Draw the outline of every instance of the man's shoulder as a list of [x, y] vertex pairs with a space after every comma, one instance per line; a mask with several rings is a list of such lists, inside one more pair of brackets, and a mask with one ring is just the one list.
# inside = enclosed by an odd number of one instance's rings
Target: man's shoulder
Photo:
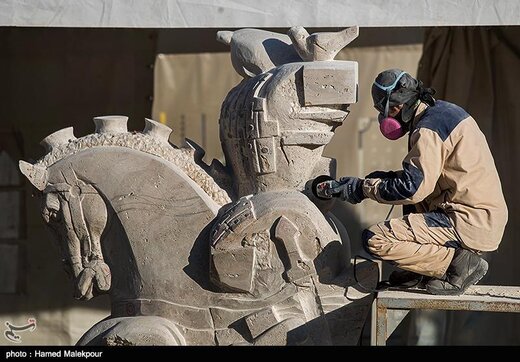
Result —
[[424, 128], [429, 129], [437, 133], [442, 140], [445, 141], [459, 124], [464, 120], [471, 116], [461, 107], [455, 104], [445, 101], [437, 100], [434, 106], [428, 107], [417, 124], [416, 129]]

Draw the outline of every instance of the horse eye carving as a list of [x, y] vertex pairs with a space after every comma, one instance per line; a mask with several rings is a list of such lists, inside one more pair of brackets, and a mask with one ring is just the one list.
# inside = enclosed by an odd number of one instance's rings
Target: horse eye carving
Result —
[[46, 223], [50, 224], [55, 223], [59, 223], [61, 220], [61, 214], [59, 210], [48, 208], [44, 208], [43, 213], [43, 217]]
[[49, 212], [49, 218], [51, 222], [59, 222], [61, 219], [61, 214], [59, 211], [59, 210], [50, 209]]
[[43, 217], [46, 223], [58, 223], [61, 219], [60, 209], [60, 204], [59, 199], [57, 194], [53, 193], [47, 193], [44, 200], [43, 205], [43, 209], [42, 211]]

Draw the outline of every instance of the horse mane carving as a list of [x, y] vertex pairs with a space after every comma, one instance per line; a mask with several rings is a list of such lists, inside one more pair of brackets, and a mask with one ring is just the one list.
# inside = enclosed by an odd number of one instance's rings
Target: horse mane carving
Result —
[[74, 137], [72, 127], [60, 130], [45, 138], [42, 142], [48, 153], [33, 166], [46, 168], [66, 157], [85, 149], [100, 146], [116, 146], [125, 147], [151, 154], [173, 163], [179, 167], [193, 180], [220, 206], [228, 204], [231, 200], [227, 192], [218, 185], [215, 181], [195, 160], [201, 158], [194, 147], [186, 148], [177, 148], [168, 142], [168, 138], [172, 130], [166, 126], [150, 119], [145, 119], [146, 125], [143, 133], [134, 132], [128, 133], [124, 128], [107, 128], [107, 124], [117, 123], [120, 127], [122, 122], [126, 123], [128, 117], [120, 116], [95, 117], [96, 133], [87, 135], [78, 139]]

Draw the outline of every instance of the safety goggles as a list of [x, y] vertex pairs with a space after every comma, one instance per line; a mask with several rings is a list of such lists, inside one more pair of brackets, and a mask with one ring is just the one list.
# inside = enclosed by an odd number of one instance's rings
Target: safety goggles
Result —
[[[380, 113], [384, 115], [384, 118], [388, 117], [390, 99], [391, 93], [397, 85], [399, 81], [399, 80], [407, 73], [403, 71], [397, 76], [395, 81], [391, 84], [387, 86], [384, 86], [374, 81], [374, 85], [385, 92], [386, 92], [386, 94], [385, 98], [381, 99], [381, 101], [375, 104], [374, 105], [374, 106]], [[383, 102], [385, 103], [383, 107]]]

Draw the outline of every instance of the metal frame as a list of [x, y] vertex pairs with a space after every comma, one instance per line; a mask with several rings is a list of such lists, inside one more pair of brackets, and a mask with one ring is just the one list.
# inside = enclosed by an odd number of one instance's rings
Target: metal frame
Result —
[[371, 345], [385, 345], [388, 338], [408, 313], [412, 309], [453, 310], [474, 311], [520, 313], [520, 287], [506, 286], [471, 286], [463, 296], [444, 296], [432, 295], [421, 289], [399, 290], [391, 290], [379, 292], [373, 303], [372, 310], [371, 341]]

